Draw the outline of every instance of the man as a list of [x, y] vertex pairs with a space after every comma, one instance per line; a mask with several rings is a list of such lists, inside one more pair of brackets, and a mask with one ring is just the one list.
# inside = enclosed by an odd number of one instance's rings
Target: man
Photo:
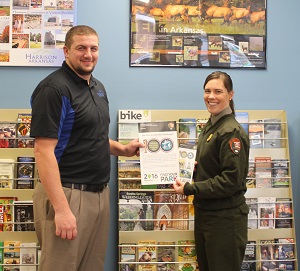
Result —
[[104, 270], [104, 263], [109, 227], [109, 189], [108, 184], [110, 172], [110, 155], [116, 155], [129, 156], [138, 155], [139, 148], [145, 146], [136, 140], [132, 140], [129, 144], [123, 145], [108, 138], [109, 120], [109, 109], [107, 95], [104, 87], [101, 82], [94, 78], [92, 74], [98, 59], [99, 42], [97, 33], [89, 26], [75, 26], [69, 30], [66, 36], [64, 50], [65, 60], [61, 68], [51, 74], [39, 83], [31, 96], [32, 113], [31, 136], [35, 138], [35, 147], [34, 151], [41, 183], [37, 184], [33, 197], [34, 205], [35, 228], [42, 251], [39, 270], [44, 271], [97, 271]]
[[3, 132], [4, 130], [4, 137], [7, 138], [11, 138], [12, 137], [12, 133], [11, 129], [7, 127], [8, 128], [4, 128]]
[[4, 134], [4, 138], [6, 138], [8, 143], [8, 148], [13, 148], [15, 147], [15, 143], [16, 143], [15, 139], [11, 139], [11, 138], [15, 138], [15, 131], [11, 129], [8, 127], [7, 127], [3, 129]]

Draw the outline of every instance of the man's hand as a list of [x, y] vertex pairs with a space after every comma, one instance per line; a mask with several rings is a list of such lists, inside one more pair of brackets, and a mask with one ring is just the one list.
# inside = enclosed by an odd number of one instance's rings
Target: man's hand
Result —
[[77, 230], [76, 219], [71, 210], [69, 212], [61, 213], [56, 213], [55, 215], [56, 235], [59, 236], [64, 239], [73, 240], [77, 237]]
[[129, 157], [134, 156], [136, 156], [134, 155], [139, 156], [140, 154], [139, 148], [144, 148], [145, 146], [144, 144], [138, 141], [138, 139], [135, 139], [131, 141], [126, 145], [126, 156], [130, 156]]

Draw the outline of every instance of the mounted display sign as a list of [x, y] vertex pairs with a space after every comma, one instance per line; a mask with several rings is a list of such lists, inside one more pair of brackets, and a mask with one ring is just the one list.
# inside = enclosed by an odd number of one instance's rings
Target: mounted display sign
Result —
[[63, 48], [66, 32], [76, 24], [76, 0], [69, 0], [65, 1], [55, 0], [0, 0], [0, 66], [61, 66], [64, 59]]
[[266, 0], [247, 0], [243, 1], [235, 0], [164, 0], [131, 0], [130, 47], [130, 67], [158, 66], [183, 67], [241, 68], [253, 68], [266, 69]]

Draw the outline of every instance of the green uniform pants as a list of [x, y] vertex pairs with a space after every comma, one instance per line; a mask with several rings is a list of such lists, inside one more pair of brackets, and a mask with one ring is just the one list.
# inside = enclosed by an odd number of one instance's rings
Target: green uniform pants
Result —
[[247, 226], [249, 209], [246, 203], [236, 208], [213, 211], [206, 211], [200, 210], [195, 207], [195, 240], [197, 256], [197, 259], [200, 271], [240, 271], [247, 243]]

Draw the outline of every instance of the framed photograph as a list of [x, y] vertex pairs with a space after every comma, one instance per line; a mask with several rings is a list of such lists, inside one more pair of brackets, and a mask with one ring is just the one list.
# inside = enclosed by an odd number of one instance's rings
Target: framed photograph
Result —
[[131, 0], [130, 29], [130, 53], [129, 66], [134, 67], [160, 66], [177, 67], [193, 67], [232, 68], [243, 68], [266, 69], [266, 18], [267, 4], [265, 0], [162, 0]]
[[64, 56], [62, 48], [64, 44], [65, 36], [68, 30], [76, 24], [76, 0], [69, 0], [65, 1], [55, 0], [0, 0], [0, 66], [61, 66]]

